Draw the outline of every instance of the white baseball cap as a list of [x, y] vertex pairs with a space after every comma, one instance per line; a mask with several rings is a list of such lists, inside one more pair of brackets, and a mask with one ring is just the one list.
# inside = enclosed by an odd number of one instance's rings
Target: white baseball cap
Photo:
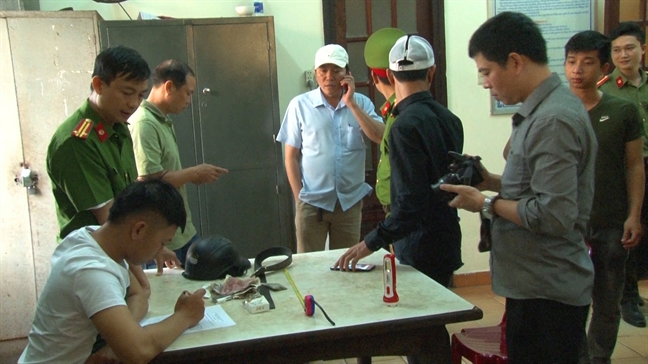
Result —
[[395, 44], [392, 48], [389, 54], [389, 68], [394, 71], [407, 71], [427, 69], [435, 65], [435, 60], [433, 50], [431, 45], [425, 38], [415, 35], [405, 35], [397, 40]]
[[316, 52], [314, 68], [316, 69], [324, 64], [333, 64], [339, 67], [343, 68], [347, 66], [348, 62], [348, 55], [345, 49], [339, 45], [335, 44], [330, 44], [322, 47]]

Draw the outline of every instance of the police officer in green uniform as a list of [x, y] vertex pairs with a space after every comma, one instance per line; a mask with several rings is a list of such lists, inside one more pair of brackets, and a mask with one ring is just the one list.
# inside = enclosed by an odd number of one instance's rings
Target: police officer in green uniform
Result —
[[97, 56], [92, 77], [92, 91], [90, 97], [66, 120], [57, 129], [48, 147], [47, 160], [47, 171], [51, 180], [55, 199], [60, 230], [59, 239], [65, 238], [71, 231], [89, 225], [99, 225], [105, 222], [113, 197], [137, 178], [137, 173], [130, 134], [125, 123], [130, 115], [137, 109], [147, 90], [150, 70], [145, 60], [133, 49], [121, 46], [106, 49]]
[[[640, 26], [632, 22], [624, 22], [610, 32], [609, 36], [612, 41], [612, 59], [616, 68], [611, 74], [606, 76], [599, 81], [599, 89], [604, 92], [625, 98], [637, 104], [639, 108], [644, 127], [648, 132], [648, 76], [641, 68], [641, 60], [646, 51], [645, 33]], [[645, 271], [647, 263], [646, 258], [648, 251], [648, 232], [646, 228], [648, 224], [648, 194], [644, 194], [644, 198], [642, 210], [642, 224], [644, 228], [642, 240], [639, 245], [631, 250], [626, 265], [626, 279], [621, 306], [622, 318], [629, 324], [639, 327], [646, 327], [646, 319], [637, 306], [644, 304], [643, 299], [639, 296], [637, 278], [638, 280], [637, 262]], [[644, 135], [643, 140], [643, 150], [644, 162], [648, 162], [648, 136]], [[648, 184], [648, 174], [645, 180]]]
[[378, 164], [376, 176], [376, 194], [386, 214], [390, 213], [390, 178], [391, 170], [389, 158], [389, 150], [388, 139], [389, 131], [396, 118], [391, 112], [396, 103], [396, 97], [394, 87], [389, 81], [387, 75], [387, 70], [389, 67], [389, 52], [399, 38], [407, 33], [397, 28], [383, 28], [373, 33], [368, 39], [365, 46], [364, 53], [366, 65], [370, 68], [372, 80], [376, 88], [384, 97], [386, 101], [380, 108], [381, 114], [385, 121], [385, 130], [380, 145], [381, 156]]
[[[107, 48], [96, 57], [91, 84], [91, 94], [81, 107], [59, 126], [53, 136], [48, 148], [46, 163], [56, 204], [59, 229], [59, 241], [75, 230], [90, 225], [101, 225], [105, 223], [114, 197], [137, 178], [132, 139], [125, 123], [130, 115], [137, 109], [148, 89], [149, 66], [137, 51], [123, 46]], [[150, 285], [140, 265], [129, 265], [132, 273], [131, 285], [138, 284], [150, 293]], [[99, 338], [93, 349], [94, 356], [113, 359], [114, 354]]]

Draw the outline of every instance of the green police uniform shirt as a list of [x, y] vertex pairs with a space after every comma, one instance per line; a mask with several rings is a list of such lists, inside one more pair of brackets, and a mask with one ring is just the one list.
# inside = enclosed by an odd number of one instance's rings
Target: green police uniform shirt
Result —
[[[138, 174], [142, 176], [154, 174], [164, 171], [178, 171], [182, 169], [175, 131], [172, 120], [155, 106], [144, 99], [136, 111], [129, 119], [130, 127]], [[187, 217], [185, 230], [178, 229], [172, 240], [167, 246], [171, 251], [183, 247], [197, 233], [192, 221], [185, 187], [184, 185], [178, 189], [183, 198]]]
[[597, 105], [588, 111], [590, 121], [596, 135], [598, 143], [598, 149], [595, 167], [595, 186], [590, 223], [591, 227], [602, 228], [617, 228], [622, 229], [628, 213], [628, 205], [626, 177], [626, 143], [631, 142], [645, 135], [644, 130], [637, 107], [630, 101], [604, 92], [602, 98]]
[[396, 118], [391, 112], [394, 106], [396, 97], [394, 93], [383, 105], [380, 110], [385, 122], [385, 128], [380, 147], [381, 156], [377, 167], [376, 178], [376, 195], [383, 206], [390, 206], [390, 182], [391, 168], [389, 158], [389, 148], [388, 141], [389, 131], [396, 119]]
[[[638, 106], [644, 130], [648, 131], [648, 77], [646, 73], [641, 70], [641, 80], [638, 86], [632, 85], [617, 67], [611, 74], [599, 81], [599, 89], [605, 93], [607, 93], [630, 100]], [[643, 154], [644, 158], [648, 158], [648, 137], [644, 133], [643, 138]]]
[[58, 222], [60, 230], [59, 241], [76, 229], [90, 225], [97, 225], [98, 221], [90, 210], [101, 206], [109, 202], [120, 192], [137, 178], [137, 173], [130, 134], [126, 125], [117, 123], [112, 127], [104, 123], [102, 119], [87, 101], [58, 127], [49, 144], [46, 163], [56, 204]]

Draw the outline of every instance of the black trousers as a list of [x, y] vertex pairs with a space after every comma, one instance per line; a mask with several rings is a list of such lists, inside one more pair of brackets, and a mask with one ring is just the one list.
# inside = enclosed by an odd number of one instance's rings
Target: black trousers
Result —
[[580, 351], [584, 339], [586, 322], [590, 305], [582, 306], [573, 306], [550, 300], [542, 299], [516, 299], [506, 298], [507, 325], [506, 330], [509, 364], [578, 364]]

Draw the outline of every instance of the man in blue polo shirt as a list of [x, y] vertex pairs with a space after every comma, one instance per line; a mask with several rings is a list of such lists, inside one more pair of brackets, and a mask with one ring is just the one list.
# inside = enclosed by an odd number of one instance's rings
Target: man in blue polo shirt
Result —
[[364, 169], [366, 150], [363, 133], [372, 141], [380, 143], [384, 130], [381, 117], [376, 114], [373, 103], [365, 96], [355, 93], [354, 80], [349, 71], [347, 52], [339, 45], [331, 44], [318, 49], [315, 58], [315, 74], [319, 88], [295, 97], [288, 106], [277, 140], [285, 144], [285, 162], [287, 174], [296, 204], [296, 217], [297, 249], [298, 253], [323, 250], [328, 235], [330, 249], [350, 247], [360, 241], [362, 199], [373, 190], [364, 181]]

